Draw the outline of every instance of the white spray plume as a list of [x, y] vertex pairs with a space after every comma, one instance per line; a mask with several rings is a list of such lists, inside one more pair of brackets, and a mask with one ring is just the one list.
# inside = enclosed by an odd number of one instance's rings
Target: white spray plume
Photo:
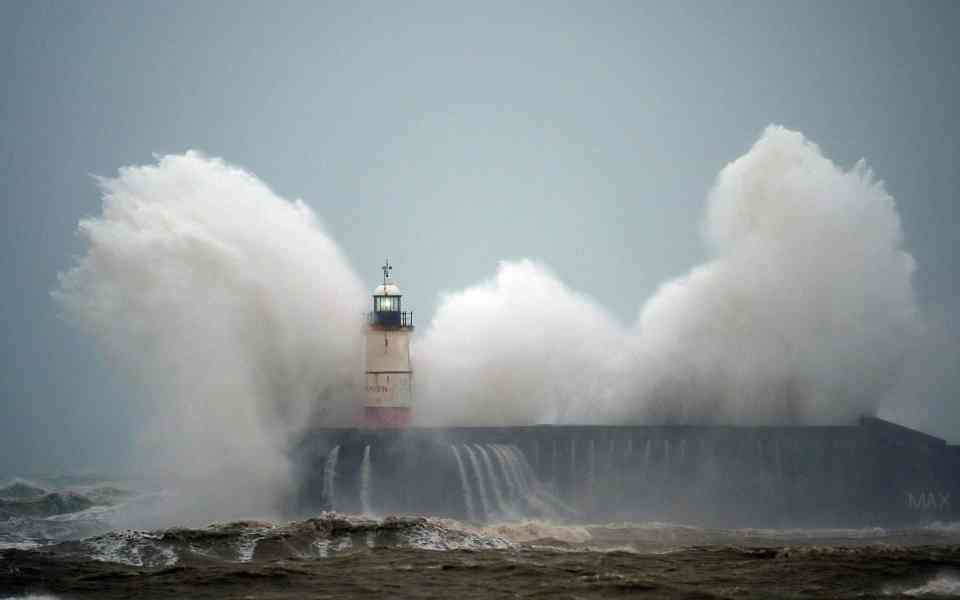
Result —
[[438, 310], [424, 339], [417, 345], [415, 358], [418, 371], [418, 404], [415, 416], [421, 424], [463, 423], [517, 425], [545, 422], [576, 422], [591, 419], [591, 407], [610, 395], [619, 340], [618, 325], [589, 299], [571, 291], [542, 266], [531, 261], [501, 262], [495, 279], [447, 296]]
[[366, 293], [334, 241], [323, 232], [308, 206], [280, 198], [251, 174], [193, 151], [183, 155], [163, 156], [155, 166], [123, 168], [117, 177], [99, 179], [104, 198], [101, 217], [82, 221], [78, 230], [89, 246], [74, 268], [61, 276], [60, 289], [54, 293], [66, 311], [97, 339], [106, 356], [124, 369], [147, 396], [146, 471], [174, 485], [183, 503], [171, 518], [199, 523], [213, 519], [272, 515], [293, 482], [286, 449], [310, 423], [320, 420], [349, 422], [362, 383], [362, 314]]
[[548, 273], [528, 263], [502, 263], [494, 282], [449, 295], [418, 346], [417, 354], [427, 419], [495, 424], [524, 422], [847, 423], [864, 413], [875, 412], [894, 383], [907, 346], [921, 329], [911, 283], [913, 260], [901, 249], [902, 235], [894, 202], [862, 162], [845, 173], [800, 134], [780, 127], [769, 127], [749, 152], [722, 170], [708, 198], [704, 234], [713, 257], [684, 276], [666, 284], [643, 306], [636, 326], [617, 325], [590, 301], [570, 291]]
[[639, 409], [658, 419], [680, 421], [754, 423], [843, 423], [875, 411], [894, 384], [906, 347], [921, 328], [912, 288], [913, 259], [902, 250], [902, 234], [894, 200], [861, 161], [850, 172], [839, 169], [799, 133], [771, 126], [748, 153], [722, 170], [707, 200], [705, 237], [713, 253], [712, 260], [662, 287], [641, 311], [638, 334], [645, 365], [634, 384], [634, 394], [650, 400]]

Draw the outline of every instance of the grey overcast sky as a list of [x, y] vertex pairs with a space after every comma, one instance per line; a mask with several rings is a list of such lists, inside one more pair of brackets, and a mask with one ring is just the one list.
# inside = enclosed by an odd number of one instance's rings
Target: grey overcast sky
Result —
[[[569, 286], [588, 294], [624, 321], [632, 321], [641, 303], [666, 279], [683, 273], [706, 255], [699, 232], [704, 197], [720, 168], [746, 151], [768, 123], [800, 130], [844, 167], [864, 156], [898, 202], [908, 249], [917, 260], [916, 285], [923, 310], [955, 323], [960, 285], [957, 273], [960, 172], [960, 2], [305, 2], [56, 2], [0, 1], [0, 175], [3, 212], [0, 229], [0, 474], [123, 464], [138, 416], [121, 379], [98, 358], [92, 342], [60, 318], [49, 292], [82, 247], [76, 232], [77, 219], [98, 214], [101, 200], [91, 175], [113, 175], [120, 166], [153, 162], [153, 155], [199, 149], [251, 170], [283, 197], [300, 198], [313, 207], [371, 288], [387, 255], [421, 324], [428, 322], [442, 291], [458, 289], [492, 275], [500, 259], [530, 257], [546, 262]], [[960, 442], [956, 388], [932, 390], [942, 398], [943, 424], [936, 433]]]

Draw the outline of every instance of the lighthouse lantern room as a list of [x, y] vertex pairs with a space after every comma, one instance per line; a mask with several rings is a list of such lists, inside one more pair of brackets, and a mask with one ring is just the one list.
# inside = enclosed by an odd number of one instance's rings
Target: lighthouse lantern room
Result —
[[363, 419], [365, 426], [377, 428], [390, 427], [405, 427], [410, 423], [412, 415], [413, 389], [413, 375], [410, 357], [410, 337], [414, 329], [412, 312], [402, 311], [400, 289], [391, 277], [392, 268], [387, 260], [383, 267], [383, 283], [373, 291], [373, 311], [368, 314], [368, 329], [366, 343], [366, 362], [367, 396]]

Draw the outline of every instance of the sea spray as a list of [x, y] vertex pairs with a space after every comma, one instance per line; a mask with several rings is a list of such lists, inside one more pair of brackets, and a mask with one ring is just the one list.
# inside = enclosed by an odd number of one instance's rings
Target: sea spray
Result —
[[372, 515], [371, 489], [372, 485], [371, 448], [369, 444], [364, 447], [364, 452], [361, 464], [361, 476], [360, 487], [361, 507], [364, 515]]
[[450, 445], [451, 449], [454, 455], [458, 468], [465, 508], [469, 520], [474, 521], [477, 519], [476, 511], [474, 506], [472, 490], [468, 478], [465, 467], [464, 462], [456, 445]]
[[490, 447], [496, 459], [497, 464], [503, 475], [506, 482], [509, 496], [509, 502], [514, 512], [517, 512], [517, 504], [523, 500], [525, 490], [521, 481], [519, 474], [511, 460], [508, 447], [500, 444], [492, 444]]
[[423, 423], [513, 425], [544, 423], [846, 424], [883, 406], [898, 380], [907, 350], [923, 329], [912, 289], [913, 260], [904, 250], [899, 217], [893, 199], [862, 161], [849, 170], [840, 169], [799, 133], [771, 125], [747, 153], [722, 169], [707, 199], [703, 229], [709, 260], [663, 286], [639, 309], [636, 323], [619, 323], [590, 298], [566, 287], [547, 266], [530, 260], [502, 261], [491, 279], [446, 296], [417, 346], [422, 383], [418, 418]]
[[489, 497], [487, 491], [481, 466], [474, 450], [468, 443], [463, 446], [466, 452], [473, 470], [479, 493], [484, 519], [490, 519], [492, 515]]
[[322, 500], [324, 505], [330, 510], [336, 510], [336, 492], [337, 466], [340, 449], [340, 445], [336, 445], [329, 453], [324, 463], [323, 474]]
[[594, 422], [590, 407], [603, 403], [616, 382], [616, 365], [623, 347], [616, 322], [589, 298], [574, 292], [561, 283], [546, 266], [531, 260], [501, 262], [493, 279], [444, 297], [426, 331], [415, 343], [418, 368], [418, 409], [414, 418], [424, 424], [458, 424], [523, 425], [541, 422]]
[[475, 446], [477, 452], [481, 459], [488, 477], [488, 481], [493, 492], [493, 497], [496, 502], [499, 517], [505, 517], [508, 513], [508, 507], [504, 497], [501, 484], [485, 446], [477, 444]]
[[341, 252], [305, 204], [282, 199], [250, 173], [196, 152], [160, 157], [156, 165], [122, 168], [116, 177], [97, 179], [104, 195], [102, 215], [79, 222], [79, 233], [87, 247], [72, 269], [62, 274], [55, 295], [66, 315], [94, 337], [108, 360], [122, 369], [144, 402], [143, 473], [176, 490], [177, 505], [170, 504], [169, 522], [204, 523], [213, 519], [274, 515], [293, 488], [292, 471], [285, 449], [307, 428], [318, 422], [349, 422], [358, 402], [358, 373], [362, 374], [362, 324], [359, 318], [365, 304], [365, 292]]
[[921, 330], [912, 287], [913, 260], [903, 249], [900, 222], [893, 199], [861, 161], [848, 172], [837, 167], [799, 133], [771, 126], [747, 154], [723, 168], [707, 200], [704, 235], [713, 257], [687, 275], [666, 284], [643, 306], [638, 323], [637, 355], [645, 358], [631, 376], [633, 393], [650, 401], [629, 406], [627, 412], [646, 421], [753, 423], [850, 423], [862, 414], [875, 411], [896, 382], [906, 346]]

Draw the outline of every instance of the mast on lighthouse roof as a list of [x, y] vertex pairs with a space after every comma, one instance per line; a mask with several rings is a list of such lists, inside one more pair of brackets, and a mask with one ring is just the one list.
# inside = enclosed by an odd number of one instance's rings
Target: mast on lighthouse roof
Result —
[[413, 389], [413, 376], [409, 348], [410, 336], [414, 329], [412, 312], [402, 311], [400, 288], [391, 278], [392, 267], [387, 260], [383, 266], [383, 283], [375, 288], [373, 295], [373, 311], [369, 313], [366, 354], [367, 398], [363, 416], [364, 424], [369, 427], [403, 427], [409, 425], [412, 415]]

